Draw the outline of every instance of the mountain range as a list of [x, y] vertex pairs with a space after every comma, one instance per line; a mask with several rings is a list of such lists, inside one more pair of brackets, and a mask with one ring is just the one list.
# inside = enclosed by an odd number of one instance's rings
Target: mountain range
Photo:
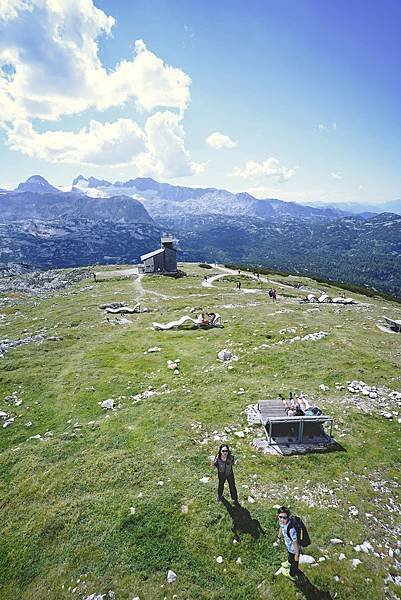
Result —
[[[227, 191], [214, 188], [192, 188], [160, 183], [150, 178], [141, 178], [131, 179], [125, 182], [119, 181], [112, 183], [108, 181], [80, 175], [73, 180], [73, 186], [85, 190], [95, 190], [107, 196], [117, 192], [132, 195], [142, 201], [151, 215], [153, 210], [158, 212], [156, 199], [173, 202], [187, 202], [204, 198], [205, 204], [214, 197], [230, 199], [237, 198], [237, 206], [245, 202], [245, 214], [252, 208], [256, 216], [268, 217], [274, 215], [276, 211], [281, 214], [285, 212], [294, 216], [323, 216], [332, 217], [350, 214], [357, 214], [368, 217], [385, 212], [401, 214], [401, 199], [375, 204], [363, 202], [340, 202], [325, 203], [317, 201], [302, 204], [295, 202], [285, 202], [277, 199], [269, 198], [258, 200], [249, 194], [245, 193], [233, 194]], [[219, 207], [213, 207], [213, 211], [222, 212], [221, 203]], [[170, 204], [169, 210], [180, 210]], [[313, 212], [315, 208], [323, 212]], [[160, 205], [161, 210], [166, 206]]]
[[159, 247], [161, 231], [170, 231], [179, 240], [178, 247], [181, 260], [249, 263], [283, 271], [303, 273], [372, 287], [401, 297], [401, 216], [394, 213], [363, 213], [356, 215], [335, 207], [313, 207], [271, 198], [260, 200], [246, 193], [237, 194], [213, 188], [190, 188], [160, 183], [150, 178], [137, 178], [121, 183], [78, 176], [69, 191], [62, 191], [37, 175], [20, 184], [14, 191], [0, 191], [0, 270], [13, 273], [21, 262], [40, 269], [103, 263], [118, 263], [137, 262], [141, 254]]
[[76, 191], [91, 191], [96, 190], [99, 195], [109, 197], [115, 194], [125, 194], [140, 201], [154, 219], [168, 217], [180, 217], [184, 215], [223, 215], [257, 217], [272, 220], [286, 216], [298, 217], [304, 219], [323, 220], [336, 218], [349, 213], [335, 208], [313, 207], [271, 198], [260, 200], [247, 193], [239, 193], [235, 194], [228, 191], [212, 188], [195, 188], [176, 186], [158, 182], [150, 178], [138, 178], [123, 182], [118, 181], [113, 184], [108, 182], [91, 177], [87, 179], [80, 175], [73, 182], [72, 189]]

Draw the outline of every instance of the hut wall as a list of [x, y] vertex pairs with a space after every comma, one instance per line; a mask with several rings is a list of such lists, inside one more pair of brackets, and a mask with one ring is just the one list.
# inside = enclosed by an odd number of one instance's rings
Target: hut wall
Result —
[[175, 272], [177, 271], [177, 267], [176, 252], [173, 248], [165, 247], [164, 256], [164, 267], [165, 271], [170, 272]]

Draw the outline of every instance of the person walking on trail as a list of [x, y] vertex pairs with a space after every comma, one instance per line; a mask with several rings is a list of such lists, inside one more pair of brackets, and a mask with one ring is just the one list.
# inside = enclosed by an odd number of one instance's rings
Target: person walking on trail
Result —
[[223, 444], [219, 448], [218, 453], [214, 459], [212, 464], [217, 469], [218, 475], [218, 487], [217, 502], [222, 502], [224, 490], [224, 485], [227, 480], [228, 483], [231, 497], [234, 503], [238, 504], [238, 495], [236, 487], [233, 469], [233, 465], [237, 463], [228, 446], [229, 445]]
[[284, 538], [285, 545], [288, 553], [289, 573], [284, 569], [278, 570], [283, 574], [293, 578], [300, 576], [302, 573], [299, 569], [300, 545], [296, 528], [294, 523], [291, 519], [291, 515], [290, 511], [287, 507], [283, 506], [278, 509], [279, 530], [277, 540], [277, 544], [280, 544], [282, 538]]

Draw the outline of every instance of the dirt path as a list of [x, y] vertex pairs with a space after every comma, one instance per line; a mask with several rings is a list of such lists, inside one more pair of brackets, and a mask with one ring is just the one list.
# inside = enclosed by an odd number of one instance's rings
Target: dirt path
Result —
[[[238, 271], [224, 267], [220, 266], [214, 265], [215, 268], [225, 272], [224, 273], [216, 275], [209, 277], [207, 281], [206, 280], [202, 282], [202, 287], [214, 287], [213, 282], [217, 279], [221, 278], [227, 275], [238, 275]], [[293, 286], [277, 282], [268, 278], [261, 276], [259, 278], [251, 273], [245, 271], [241, 271], [240, 275], [243, 275], [255, 280], [274, 285], [278, 287], [281, 287], [289, 289], [294, 289]]]
[[161, 299], [166, 300], [172, 299], [168, 296], [155, 291], [150, 290], [146, 290], [142, 285], [141, 281], [144, 276], [144, 274], [140, 274], [135, 278], [134, 283], [134, 287], [136, 292], [139, 297], [143, 296], [147, 294], [151, 294], [161, 298]]

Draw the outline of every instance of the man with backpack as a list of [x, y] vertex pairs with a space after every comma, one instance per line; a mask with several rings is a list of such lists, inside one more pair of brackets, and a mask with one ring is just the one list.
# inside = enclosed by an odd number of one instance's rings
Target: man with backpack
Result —
[[290, 510], [287, 507], [283, 506], [278, 509], [279, 529], [277, 540], [278, 545], [283, 537], [288, 553], [289, 572], [282, 568], [277, 572], [288, 576], [293, 579], [303, 574], [299, 569], [299, 560], [301, 547], [309, 546], [310, 542], [309, 534], [303, 522], [299, 517], [291, 516]]

